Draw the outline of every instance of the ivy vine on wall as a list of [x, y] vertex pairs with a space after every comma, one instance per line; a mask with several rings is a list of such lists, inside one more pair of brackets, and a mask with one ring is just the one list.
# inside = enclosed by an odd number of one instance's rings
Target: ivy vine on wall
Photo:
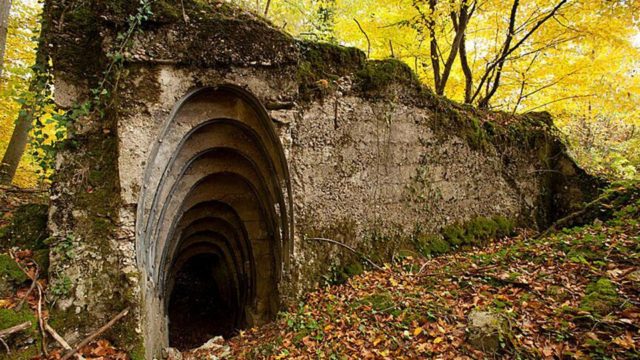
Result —
[[[54, 79], [50, 69], [50, 58], [41, 64], [37, 64], [33, 67], [35, 78], [30, 93], [19, 100], [23, 103], [31, 105], [24, 108], [31, 108], [31, 114], [24, 114], [34, 120], [32, 134], [32, 148], [33, 154], [40, 168], [39, 173], [43, 178], [49, 178], [53, 173], [56, 155], [64, 144], [75, 145], [73, 130], [73, 124], [80, 118], [94, 116], [100, 119], [105, 116], [105, 111], [112, 103], [112, 95], [120, 79], [125, 62], [124, 52], [132, 46], [132, 39], [135, 33], [142, 31], [142, 25], [151, 18], [153, 14], [151, 6], [154, 0], [141, 0], [135, 13], [128, 17], [126, 26], [124, 31], [118, 33], [115, 38], [117, 44], [114, 49], [106, 54], [109, 61], [101, 79], [95, 87], [90, 90], [90, 97], [86, 100], [75, 104], [65, 111], [60, 110], [54, 103], [53, 90]], [[46, 51], [41, 41], [40, 51]]]

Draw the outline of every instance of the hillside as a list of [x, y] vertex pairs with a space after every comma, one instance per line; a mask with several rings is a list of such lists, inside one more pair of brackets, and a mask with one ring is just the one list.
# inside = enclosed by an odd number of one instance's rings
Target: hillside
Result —
[[[640, 188], [637, 184], [627, 189], [617, 188], [622, 194], [617, 201], [600, 204], [602, 212], [609, 212], [612, 218], [606, 221], [596, 220], [587, 226], [568, 228], [538, 239], [524, 229], [515, 237], [503, 239], [490, 245], [430, 259], [408, 256], [386, 265], [384, 271], [371, 271], [350, 279], [345, 284], [327, 287], [308, 295], [299, 306], [281, 314], [278, 321], [265, 327], [244, 332], [216, 351], [232, 350], [229, 358], [317, 358], [336, 359], [351, 358], [386, 359], [443, 358], [483, 358], [496, 356], [502, 358], [605, 358], [630, 359], [640, 357], [640, 294], [638, 290], [640, 281]], [[201, 358], [207, 351], [195, 351], [186, 357]], [[614, 202], [617, 210], [609, 210]]]

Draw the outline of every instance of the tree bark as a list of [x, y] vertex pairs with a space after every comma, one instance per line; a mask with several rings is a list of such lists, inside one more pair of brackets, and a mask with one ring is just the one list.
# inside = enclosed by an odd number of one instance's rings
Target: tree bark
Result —
[[517, 12], [519, 4], [519, 0], [514, 0], [510, 15], [509, 26], [505, 41], [503, 45], [502, 53], [498, 59], [495, 77], [492, 84], [490, 86], [490, 81], [487, 82], [488, 90], [486, 96], [479, 100], [478, 105], [479, 108], [488, 108], [490, 99], [493, 97], [499, 86], [502, 70], [508, 54], [512, 51], [510, 47], [515, 33], [515, 24], [517, 16]]
[[0, 184], [10, 184], [15, 176], [20, 160], [26, 148], [26, 146], [29, 140], [29, 133], [32, 126], [33, 116], [31, 107], [27, 105], [23, 105], [18, 116], [18, 118], [9, 143], [0, 165]]
[[[469, 105], [472, 101], [473, 85], [473, 74], [470, 66], [468, 62], [468, 58], [466, 48], [466, 28], [476, 8], [477, 3], [474, 2], [472, 7], [468, 10], [468, 6], [465, 1], [462, 6], [467, 6], [467, 8], [461, 8], [460, 18], [453, 12], [451, 15], [456, 35], [460, 34], [459, 44], [458, 47], [461, 67], [465, 78], [465, 98], [464, 102]], [[467, 22], [461, 30], [461, 25], [463, 21]], [[468, 11], [468, 14], [464, 15], [462, 10]]]
[[472, 100], [473, 90], [473, 76], [472, 71], [468, 62], [466, 47], [466, 36], [464, 33], [461, 40], [459, 51], [460, 53], [460, 61], [461, 65], [465, 78], [465, 104], [471, 104]]
[[10, 9], [12, 4], [12, 0], [0, 0], [0, 78], [2, 78], [4, 65], [4, 58], [6, 46], [6, 42], [8, 31], [9, 17]]
[[429, 0], [429, 6], [430, 12], [429, 17], [427, 20], [427, 26], [429, 31], [430, 37], [430, 56], [432, 65], [434, 80], [434, 84], [436, 89], [440, 89], [440, 62], [439, 58], [437, 41], [435, 28], [436, 24], [435, 19], [435, 15], [437, 0]]

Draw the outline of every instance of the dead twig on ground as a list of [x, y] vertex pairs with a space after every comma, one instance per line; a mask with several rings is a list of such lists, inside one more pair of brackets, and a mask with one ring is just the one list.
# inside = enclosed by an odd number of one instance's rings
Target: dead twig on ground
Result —
[[41, 334], [42, 352], [44, 355], [48, 357], [48, 354], [46, 340], [46, 335], [43, 316], [42, 315], [42, 301], [43, 291], [41, 286], [38, 282], [36, 286], [38, 291], [38, 299], [37, 310], [38, 322]]
[[121, 319], [125, 317], [129, 312], [129, 308], [126, 308], [118, 314], [112, 319], [104, 325], [92, 333], [87, 337], [76, 345], [73, 349], [68, 351], [60, 360], [66, 360], [70, 359], [73, 355], [86, 345], [90, 343], [103, 333], [112, 327], [116, 323]]
[[20, 269], [28, 278], [32, 280], [32, 286], [29, 290], [25, 297], [23, 298], [18, 306], [15, 310], [19, 311], [26, 300], [30, 294], [34, 285], [38, 290], [37, 318], [39, 327], [40, 328], [42, 348], [42, 353], [46, 356], [48, 356], [47, 348], [46, 343], [46, 336], [44, 324], [44, 320], [42, 316], [42, 295], [43, 291], [41, 285], [37, 281], [38, 276], [39, 272], [39, 267], [35, 261], [31, 260], [36, 266], [36, 271], [34, 276], [31, 276], [30, 274], [22, 265], [18, 260], [17, 256], [11, 251], [9, 253], [12, 258]]
[[31, 322], [28, 321], [6, 329], [0, 330], [0, 341], [3, 345], [6, 350], [7, 354], [11, 354], [10, 348], [4, 339], [5, 337], [10, 335], [27, 329], [31, 327]]
[[[63, 337], [54, 329], [46, 322], [45, 323], [45, 328], [48, 333], [62, 346], [64, 350], [71, 350], [73, 349]], [[76, 353], [75, 356], [77, 360], [84, 360], [85, 358], [81, 355]]]
[[1, 185], [0, 186], [0, 190], [7, 192], [20, 193], [44, 193], [48, 191], [47, 189], [26, 189], [13, 186]]
[[31, 322], [27, 321], [22, 323], [6, 329], [0, 330], [0, 338], [3, 338], [9, 335], [25, 330], [30, 327], [31, 327]]
[[63, 337], [58, 334], [56, 330], [51, 327], [48, 323], [45, 323], [45, 328], [48, 333], [66, 350], [72, 350], [72, 348], [66, 341]]
[[[28, 299], [33, 290], [36, 288], [39, 275], [39, 265], [32, 260], [36, 267], [36, 270], [34, 276], [32, 277], [23, 269], [22, 269], [25, 274], [31, 279], [32, 283], [24, 297], [22, 298], [16, 307], [15, 310], [17, 312], [21, 310], [23, 305]], [[15, 261], [17, 262], [17, 258]]]
[[8, 355], [12, 354], [11, 353], [10, 349], [8, 345], [1, 336], [0, 338], [0, 341], [3, 345]]
[[361, 257], [364, 260], [376, 269], [379, 270], [384, 270], [383, 267], [382, 267], [378, 265], [367, 257], [362, 253], [351, 247], [341, 242], [334, 240], [326, 238], [306, 238], [306, 240], [310, 240], [326, 242], [340, 246], [347, 249]]

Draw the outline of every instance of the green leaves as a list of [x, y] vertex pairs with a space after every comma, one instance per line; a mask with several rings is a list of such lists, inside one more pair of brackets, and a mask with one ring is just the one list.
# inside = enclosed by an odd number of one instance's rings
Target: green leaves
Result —
[[[43, 178], [47, 178], [51, 175], [56, 155], [61, 145], [72, 137], [72, 125], [83, 117], [95, 117], [99, 119], [105, 116], [112, 94], [110, 88], [116, 82], [112, 80], [118, 77], [125, 60], [124, 53], [125, 48], [131, 45], [131, 36], [140, 29], [141, 24], [148, 20], [152, 14], [151, 9], [151, 2], [147, 0], [141, 0], [137, 12], [128, 17], [128, 29], [116, 35], [116, 50], [109, 53], [110, 63], [103, 73], [103, 78], [96, 87], [90, 90], [91, 97], [84, 102], [75, 104], [69, 109], [65, 111], [57, 108], [52, 99], [52, 76], [48, 69], [49, 60], [45, 66], [40, 65], [32, 67], [36, 77], [31, 90], [23, 94], [18, 101], [23, 107], [19, 115], [24, 118], [33, 116], [34, 120], [32, 135], [32, 153], [39, 168], [38, 172]], [[31, 113], [25, 109], [33, 109]]]

